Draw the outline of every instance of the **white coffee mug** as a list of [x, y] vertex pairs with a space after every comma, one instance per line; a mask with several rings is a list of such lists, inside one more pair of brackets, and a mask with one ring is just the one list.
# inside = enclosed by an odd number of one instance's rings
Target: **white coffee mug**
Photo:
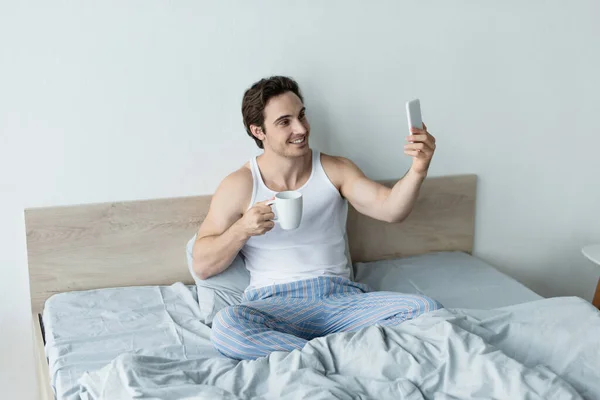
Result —
[[300, 224], [302, 216], [303, 207], [302, 194], [297, 191], [284, 191], [276, 194], [274, 200], [267, 202], [267, 205], [274, 204], [274, 212], [276, 216], [273, 220], [274, 222], [279, 224], [282, 229], [287, 230], [292, 230], [298, 228]]

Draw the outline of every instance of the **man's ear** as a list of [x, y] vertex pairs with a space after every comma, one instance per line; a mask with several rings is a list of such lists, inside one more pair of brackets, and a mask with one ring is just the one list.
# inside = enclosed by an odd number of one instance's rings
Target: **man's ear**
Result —
[[254, 125], [250, 125], [250, 130], [254, 137], [258, 138], [259, 140], [264, 141], [265, 139], [265, 134], [263, 130], [260, 126]]

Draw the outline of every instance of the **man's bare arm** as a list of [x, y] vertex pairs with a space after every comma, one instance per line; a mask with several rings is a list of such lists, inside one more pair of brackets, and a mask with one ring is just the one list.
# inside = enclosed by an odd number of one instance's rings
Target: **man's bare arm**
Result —
[[193, 249], [193, 270], [198, 278], [205, 279], [220, 273], [228, 267], [249, 238], [237, 223], [241, 218], [244, 207], [250, 200], [252, 188], [252, 180], [247, 175], [251, 171], [246, 171], [242, 168], [228, 176], [221, 183], [214, 194], [206, 217], [200, 226]]
[[331, 159], [326, 164], [331, 165], [326, 170], [332, 181], [339, 188], [340, 192], [352, 205], [357, 211], [372, 218], [388, 222], [399, 222], [405, 219], [410, 213], [418, 197], [421, 184], [426, 176], [418, 174], [411, 170], [391, 188], [385, 186], [366, 177], [362, 171], [351, 161], [345, 158], [326, 156]]
[[267, 203], [270, 199], [254, 204], [249, 210], [247, 207], [252, 195], [253, 185], [251, 173], [248, 169], [243, 168], [226, 177], [213, 196], [208, 214], [199, 229], [196, 241], [193, 248], [193, 270], [197, 277], [205, 279], [223, 272], [229, 265], [250, 237], [264, 234], [274, 227], [274, 214], [271, 208]]
[[428, 131], [424, 123], [422, 129], [410, 127], [411, 135], [406, 138], [408, 144], [404, 146], [404, 153], [414, 159], [408, 173], [391, 188], [368, 179], [360, 169], [351, 161], [342, 157], [335, 157], [324, 155], [322, 162], [328, 176], [344, 197], [361, 213], [376, 219], [391, 222], [399, 222], [405, 219], [411, 212], [418, 197], [422, 183], [426, 177], [428, 169], [436, 148], [436, 139]]

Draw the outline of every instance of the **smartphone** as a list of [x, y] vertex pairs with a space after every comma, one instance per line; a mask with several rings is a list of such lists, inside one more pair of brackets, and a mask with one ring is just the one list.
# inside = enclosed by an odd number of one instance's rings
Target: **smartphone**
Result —
[[406, 102], [406, 108], [409, 130], [412, 127], [423, 129], [422, 117], [421, 113], [420, 100], [418, 99], [414, 99]]

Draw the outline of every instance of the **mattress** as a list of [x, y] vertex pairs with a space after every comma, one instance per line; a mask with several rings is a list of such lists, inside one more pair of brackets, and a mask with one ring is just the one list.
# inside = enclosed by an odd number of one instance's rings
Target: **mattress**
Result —
[[[186, 360], [201, 357], [222, 357], [210, 344], [210, 328], [199, 321], [198, 307], [195, 287], [177, 283], [170, 286], [112, 288], [63, 293], [52, 296], [46, 303], [43, 315], [48, 360], [52, 386], [58, 399], [79, 399], [79, 378], [86, 372], [98, 370], [123, 353], [163, 357], [171, 359]], [[537, 294], [479, 259], [461, 252], [444, 252], [399, 259], [355, 264], [356, 280], [365, 283], [375, 290], [382, 290], [425, 294], [438, 300], [447, 307], [489, 309], [541, 299]]]

